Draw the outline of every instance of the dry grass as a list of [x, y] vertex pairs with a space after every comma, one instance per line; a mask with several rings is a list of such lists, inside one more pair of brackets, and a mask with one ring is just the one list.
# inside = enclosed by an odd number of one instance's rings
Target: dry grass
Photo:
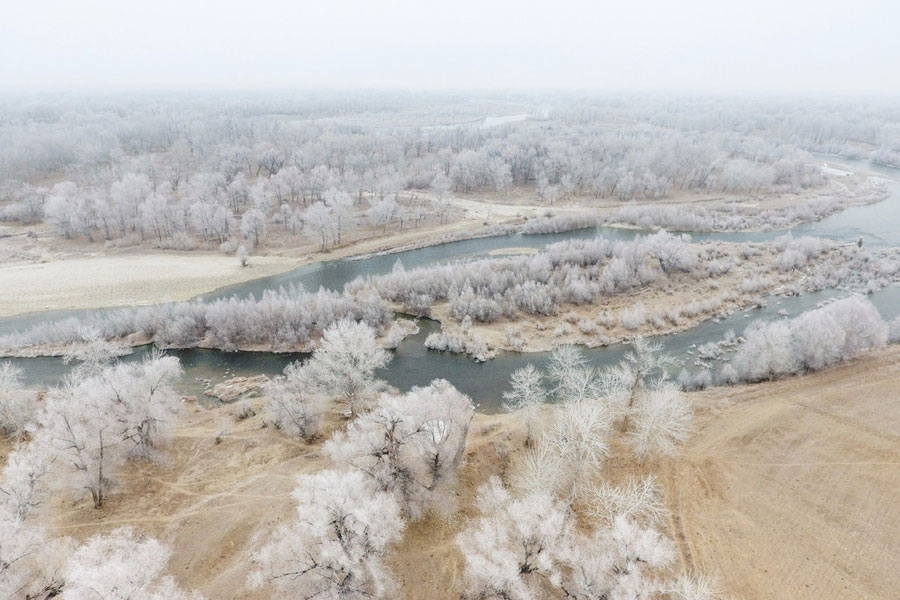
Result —
[[847, 600], [896, 598], [900, 583], [900, 363], [900, 348], [895, 346], [820, 373], [779, 382], [713, 390], [694, 395], [701, 416], [699, 429], [679, 460], [670, 461], [664, 470], [667, 502], [674, 515], [675, 531], [685, 566], [717, 576], [724, 588], [746, 600], [779, 598]]
[[[606, 476], [616, 480], [634, 472], [659, 471], [672, 517], [668, 533], [677, 540], [683, 567], [717, 577], [722, 588], [747, 600], [768, 598], [817, 599], [895, 598], [899, 583], [897, 564], [900, 546], [900, 349], [895, 346], [821, 373], [775, 382], [692, 394], [698, 417], [697, 431], [680, 456], [651, 465], [637, 464], [620, 453], [608, 462]], [[175, 549], [169, 568], [180, 583], [216, 599], [269, 597], [265, 590], [249, 591], [242, 586], [249, 569], [248, 557], [280, 522], [291, 517], [295, 507], [290, 495], [299, 474], [332, 466], [320, 443], [345, 421], [332, 417], [319, 441], [307, 445], [264, 426], [261, 416], [236, 421], [233, 407], [207, 409], [188, 403], [165, 465], [131, 464], [118, 476], [120, 484], [102, 510], [94, 510], [87, 500], [58, 497], [51, 508], [54, 531], [81, 539], [125, 524], [164, 540]], [[459, 598], [462, 559], [453, 541], [463, 522], [472, 516], [474, 490], [493, 473], [504, 477], [523, 450], [523, 434], [518, 420], [508, 415], [477, 415], [472, 427], [458, 491], [459, 512], [448, 521], [432, 517], [410, 525], [402, 542], [392, 549], [389, 562], [400, 584], [399, 598]]]

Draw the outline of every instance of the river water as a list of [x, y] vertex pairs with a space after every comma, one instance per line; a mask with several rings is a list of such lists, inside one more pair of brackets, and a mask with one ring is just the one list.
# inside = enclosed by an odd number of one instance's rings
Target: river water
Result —
[[[199, 297], [204, 300], [233, 296], [259, 296], [264, 290], [292, 284], [311, 289], [342, 289], [345, 283], [363, 275], [388, 273], [399, 259], [407, 269], [486, 256], [493, 250], [517, 247], [541, 248], [557, 241], [602, 236], [614, 240], [628, 240], [648, 232], [603, 227], [554, 234], [501, 236], [462, 241], [356, 260], [346, 259], [309, 264], [286, 273], [224, 288]], [[467, 356], [427, 350], [423, 344], [425, 337], [439, 329], [439, 323], [422, 319], [419, 334], [408, 337], [396, 350], [390, 365], [378, 375], [403, 391], [414, 385], [425, 385], [435, 378], [445, 378], [474, 399], [480, 410], [490, 412], [497, 411], [511, 372], [529, 363], [539, 366], [546, 361], [547, 353], [524, 353], [502, 352], [486, 363], [477, 363]], [[794, 236], [811, 235], [839, 241], [855, 242], [862, 236], [866, 245], [874, 247], [900, 246], [900, 184], [890, 183], [890, 198], [876, 204], [844, 210], [819, 221], [798, 226], [791, 231]], [[215, 350], [189, 349], [167, 351], [182, 361], [186, 373], [180, 386], [184, 393], [200, 396], [207, 383], [242, 375], [279, 374], [288, 363], [305, 358], [302, 353], [226, 352]], [[693, 348], [707, 342], [720, 340], [729, 329], [739, 335], [753, 319], [779, 319], [783, 311], [792, 316], [845, 293], [831, 290], [797, 297], [771, 297], [765, 307], [741, 311], [719, 321], [707, 321], [686, 331], [657, 338], [668, 352], [681, 359], [688, 368], [694, 367]], [[24, 369], [27, 385], [38, 386], [56, 384], [71, 367], [56, 357], [11, 359]], [[0, 333], [28, 327], [38, 322], [80, 315], [90, 311], [52, 311], [0, 319]], [[769, 241], [783, 235], [784, 231], [712, 233], [691, 234], [695, 241], [718, 240], [737, 242]], [[900, 288], [895, 286], [869, 296], [884, 318], [893, 318], [900, 314]], [[597, 366], [615, 364], [628, 349], [627, 345], [618, 345], [586, 350], [587, 357]], [[834, 159], [834, 163], [852, 169], [861, 166], [900, 181], [900, 170], [872, 166], [843, 159]], [[138, 360], [150, 349], [143, 346], [122, 360]], [[816, 157], [830, 163], [831, 157]]]

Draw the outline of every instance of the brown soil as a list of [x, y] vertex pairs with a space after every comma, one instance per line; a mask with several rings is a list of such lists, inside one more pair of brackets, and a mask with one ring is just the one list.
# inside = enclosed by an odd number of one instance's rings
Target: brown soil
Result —
[[823, 372], [774, 383], [719, 389], [693, 396], [701, 413], [699, 429], [681, 457], [664, 468], [667, 504], [673, 512], [676, 536], [685, 565], [719, 578], [720, 586], [744, 599], [896, 599], [900, 583], [900, 349], [895, 346]]
[[[791, 598], [795, 600], [897, 598], [900, 540], [900, 347], [894, 346], [821, 373], [770, 383], [692, 393], [697, 412], [697, 431], [680, 456], [651, 466], [658, 471], [672, 515], [670, 533], [677, 541], [683, 566], [717, 578], [722, 589], [747, 600]], [[201, 590], [209, 599], [269, 598], [267, 590], [248, 591], [243, 585], [250, 566], [247, 558], [279, 523], [291, 517], [295, 509], [290, 493], [299, 474], [332, 466], [318, 443], [305, 444], [264, 426], [261, 416], [236, 421], [236, 407], [205, 409], [188, 402], [165, 465], [131, 464], [117, 476], [120, 484], [102, 510], [94, 510], [86, 499], [58, 498], [51, 507], [56, 533], [81, 539], [125, 524], [162, 539], [175, 549], [168, 568], [182, 585]], [[399, 598], [459, 598], [462, 561], [453, 541], [463, 521], [472, 516], [473, 491], [491, 474], [503, 475], [523, 449], [521, 426], [515, 417], [477, 415], [472, 427], [459, 490], [459, 513], [447, 522], [433, 517], [410, 525], [402, 542], [391, 551], [389, 562], [400, 584]], [[649, 469], [619, 456], [611, 460], [606, 474], [614, 477]], [[327, 425], [322, 440], [345, 422], [334, 417]]]

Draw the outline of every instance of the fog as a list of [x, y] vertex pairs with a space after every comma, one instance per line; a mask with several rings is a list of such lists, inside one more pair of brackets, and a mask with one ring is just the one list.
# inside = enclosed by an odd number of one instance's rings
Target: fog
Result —
[[429, 89], [531, 89], [789, 93], [892, 94], [900, 93], [900, 79], [893, 75], [900, 57], [895, 25], [900, 21], [900, 4], [893, 2], [781, 1], [725, 2], [717, 0], [607, 2], [570, 0], [543, 3], [454, 1], [438, 2], [333, 0], [329, 2], [267, 0], [251, 3], [234, 1], [164, 0], [153, 2], [83, 0], [79, 2], [38, 0], [6, 2], [0, 14], [0, 91], [212, 89], [245, 90], [330, 88]]

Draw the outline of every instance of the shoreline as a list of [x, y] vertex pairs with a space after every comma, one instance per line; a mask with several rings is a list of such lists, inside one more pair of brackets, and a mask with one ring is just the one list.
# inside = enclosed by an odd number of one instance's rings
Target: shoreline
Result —
[[[286, 273], [302, 266], [335, 260], [362, 260], [371, 256], [394, 254], [468, 240], [515, 234], [527, 221], [509, 215], [504, 221], [472, 228], [471, 218], [426, 229], [398, 231], [388, 236], [361, 239], [339, 248], [297, 256], [278, 254], [276, 249], [268, 253], [250, 256], [250, 267], [241, 269], [234, 256], [211, 252], [199, 253], [174, 253], [147, 251], [133, 253], [80, 255], [36, 263], [13, 263], [0, 266], [0, 318], [39, 314], [53, 311], [116, 308], [189, 300], [235, 285]], [[622, 222], [605, 222], [602, 213], [616, 212], [610, 207], [564, 207], [555, 208], [596, 216], [600, 227], [653, 233], [661, 227], [650, 229]], [[852, 207], [876, 204], [890, 197], [883, 189], [877, 194], [845, 197], [840, 207], [824, 216], [835, 214]], [[684, 231], [671, 229], [672, 233], [737, 233], [761, 231], [791, 231], [796, 227], [819, 219], [796, 221], [784, 228], [773, 229], [705, 230]], [[79, 277], [80, 282], [74, 283], [69, 272], [80, 270], [71, 267], [87, 268], [88, 274]], [[166, 263], [162, 268], [152, 272], [155, 262]], [[32, 278], [41, 271], [48, 271], [41, 280]], [[84, 281], [95, 275], [101, 276], [99, 281]], [[133, 277], [135, 270], [141, 270], [142, 277]], [[463, 203], [479, 202], [466, 198]], [[638, 205], [656, 204], [641, 201]]]

